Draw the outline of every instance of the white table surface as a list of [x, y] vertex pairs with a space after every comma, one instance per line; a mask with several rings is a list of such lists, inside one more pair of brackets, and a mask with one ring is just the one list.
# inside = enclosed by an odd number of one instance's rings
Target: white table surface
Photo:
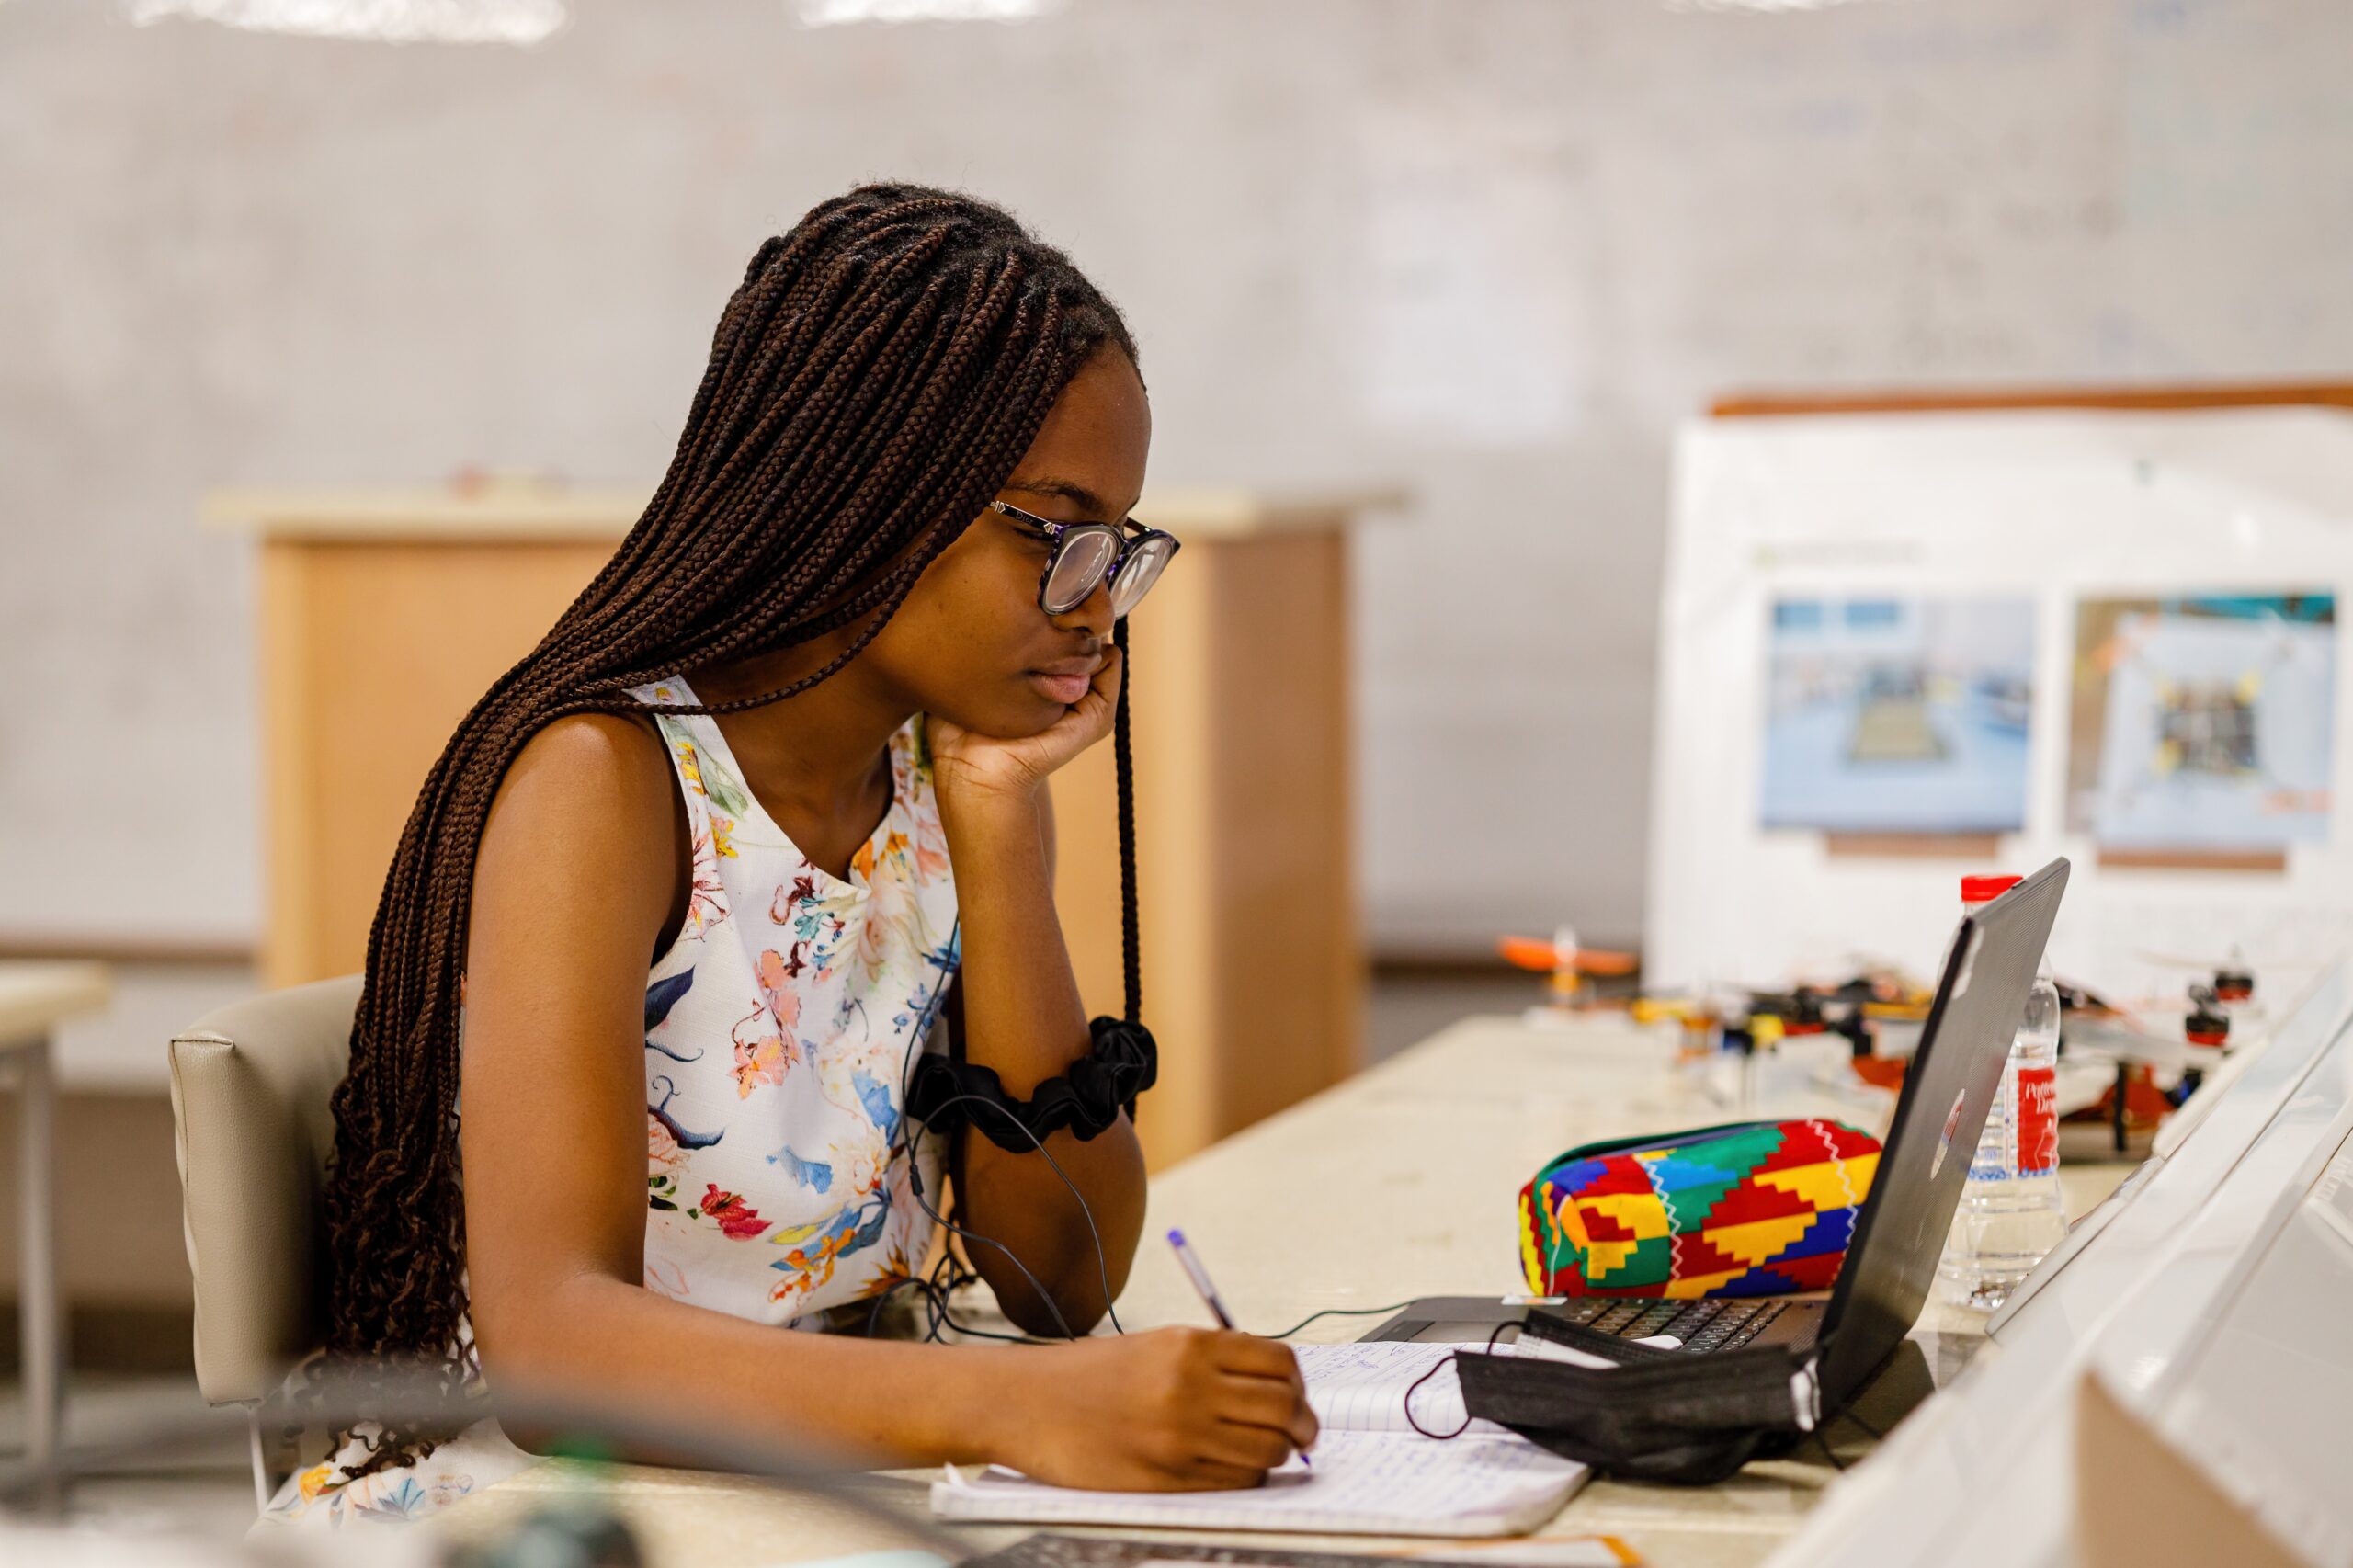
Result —
[[[1381, 1307], [1423, 1295], [1509, 1293], [1526, 1289], [1518, 1272], [1517, 1192], [1547, 1159], [1578, 1142], [1766, 1115], [1830, 1116], [1881, 1132], [1890, 1100], [1857, 1102], [1802, 1086], [1749, 1108], [1711, 1098], [1695, 1081], [1670, 1071], [1671, 1037], [1609, 1014], [1586, 1014], [1548, 1031], [1508, 1018], [1472, 1018], [1318, 1096], [1228, 1139], [1154, 1179], [1142, 1248], [1119, 1309], [1128, 1328], [1203, 1321], [1203, 1310], [1159, 1235], [1181, 1225], [1243, 1328], [1277, 1331], [1324, 1307]], [[626, 1466], [592, 1476], [570, 1465], [542, 1465], [447, 1513], [434, 1528], [469, 1538], [499, 1529], [563, 1493], [586, 1489], [632, 1520], [655, 1568], [787, 1562], [896, 1542], [886, 1528], [745, 1479]], [[1652, 1564], [1720, 1568], [1759, 1562], [1793, 1531], [1836, 1471], [1811, 1447], [1803, 1459], [1757, 1462], [1719, 1486], [1693, 1489], [1593, 1482], [1543, 1534], [1616, 1536]], [[1981, 1315], [1931, 1303], [1914, 1336], [1940, 1383], [1983, 1342]], [[1303, 1550], [1439, 1553], [1444, 1543], [1344, 1537], [1216, 1538]], [[2062, 1171], [2072, 1214], [2086, 1211], [2128, 1174], [2122, 1166], [2085, 1166]], [[870, 1494], [920, 1512], [933, 1471], [874, 1476]], [[1355, 1339], [1381, 1317], [1324, 1318], [1295, 1337], [1302, 1343]], [[964, 1527], [957, 1532], [980, 1549], [1010, 1541], [1027, 1529]], [[1860, 1457], [1871, 1445], [1848, 1428], [1837, 1437], [1841, 1458]], [[996, 1326], [973, 1301], [976, 1320]]]
[[104, 1007], [110, 995], [108, 971], [99, 962], [0, 960], [0, 1047], [47, 1036], [63, 1019]]

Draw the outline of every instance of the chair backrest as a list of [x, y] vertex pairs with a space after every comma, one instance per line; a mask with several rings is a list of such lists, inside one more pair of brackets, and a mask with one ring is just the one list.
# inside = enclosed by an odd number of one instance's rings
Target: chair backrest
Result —
[[357, 974], [282, 990], [219, 1009], [173, 1038], [169, 1049], [177, 1162], [183, 1186], [185, 1237], [195, 1282], [195, 1362], [200, 1390], [214, 1405], [255, 1402], [274, 1392], [290, 1369], [324, 1344], [325, 1326], [322, 1187], [334, 1137], [329, 1097], [347, 1071], [349, 1037], [362, 981]]

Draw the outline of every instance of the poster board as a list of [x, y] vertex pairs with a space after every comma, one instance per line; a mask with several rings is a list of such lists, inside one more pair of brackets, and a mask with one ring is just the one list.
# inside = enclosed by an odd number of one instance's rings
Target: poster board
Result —
[[[2128, 995], [2178, 992], [2188, 971], [2168, 960], [2243, 954], [2285, 989], [2353, 943], [2353, 840], [2341, 821], [2353, 791], [2353, 691], [2335, 612], [2353, 589], [2353, 388], [2235, 392], [1798, 403], [1736, 403], [1679, 432], [1662, 608], [1645, 960], [1652, 983], [1761, 983], [1842, 972], [1861, 958], [1927, 972], [1952, 926], [1961, 873], [2029, 869], [2063, 853], [2077, 865], [2052, 953], [2068, 976]], [[1886, 811], [1897, 778], [1942, 779], [1907, 809]]]

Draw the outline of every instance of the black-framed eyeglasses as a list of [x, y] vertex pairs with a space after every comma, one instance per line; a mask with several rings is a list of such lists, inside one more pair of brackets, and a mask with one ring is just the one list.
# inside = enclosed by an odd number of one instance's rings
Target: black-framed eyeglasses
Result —
[[1120, 523], [1065, 523], [1041, 517], [998, 499], [989, 508], [1040, 534], [1051, 546], [1040, 584], [1039, 605], [1049, 615], [1063, 615], [1084, 604], [1108, 580], [1114, 619], [1125, 617], [1148, 592], [1181, 545], [1171, 534], [1125, 519]]

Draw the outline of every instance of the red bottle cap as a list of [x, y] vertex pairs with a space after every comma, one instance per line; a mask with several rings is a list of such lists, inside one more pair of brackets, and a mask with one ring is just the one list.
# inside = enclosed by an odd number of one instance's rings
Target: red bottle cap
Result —
[[2231, 1021], [2227, 1015], [2213, 1011], [2202, 1006], [2194, 1006], [2185, 1018], [2185, 1037], [2190, 1044], [2205, 1047], [2222, 1047], [2227, 1045]]
[[1961, 899], [1964, 903], [1977, 903], [1990, 901], [2018, 884], [2023, 879], [2017, 875], [1964, 876], [1961, 880]]

